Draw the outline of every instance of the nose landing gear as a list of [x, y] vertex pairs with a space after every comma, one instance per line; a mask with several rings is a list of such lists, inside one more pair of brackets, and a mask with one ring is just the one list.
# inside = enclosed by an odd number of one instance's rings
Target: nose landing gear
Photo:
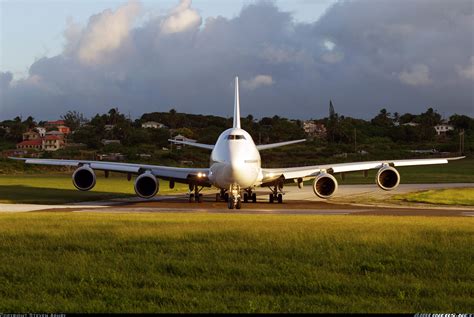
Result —
[[241, 209], [241, 205], [240, 186], [235, 184], [233, 184], [232, 186], [231, 184], [229, 191], [228, 204], [228, 208], [231, 209]]

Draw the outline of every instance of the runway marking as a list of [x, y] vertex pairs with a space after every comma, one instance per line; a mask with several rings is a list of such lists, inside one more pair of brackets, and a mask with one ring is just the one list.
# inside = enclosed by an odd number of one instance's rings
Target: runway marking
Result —
[[474, 212], [463, 212], [462, 214], [465, 216], [472, 217], [474, 217]]

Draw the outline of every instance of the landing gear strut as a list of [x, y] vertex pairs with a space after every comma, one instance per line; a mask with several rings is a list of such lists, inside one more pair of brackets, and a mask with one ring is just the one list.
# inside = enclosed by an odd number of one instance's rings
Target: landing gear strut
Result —
[[[193, 184], [189, 184], [189, 201], [190, 203], [194, 201], [199, 203], [202, 202], [202, 196], [204, 196], [200, 193], [203, 188]], [[194, 190], [194, 194], [193, 192]]]
[[256, 203], [256, 194], [252, 192], [252, 190], [251, 189], [247, 189], [245, 193], [243, 195], [244, 199], [244, 203], [249, 203], [247, 202], [252, 201], [254, 203]]
[[236, 184], [234, 184], [230, 186], [228, 196], [228, 208], [231, 209], [241, 209], [241, 201], [240, 190], [240, 186]]
[[282, 190], [283, 188], [283, 184], [282, 182], [274, 184], [274, 187], [269, 187], [272, 192], [273, 193], [269, 194], [269, 202], [272, 203], [276, 201], [277, 202], [281, 204], [282, 202], [283, 204], [283, 194], [284, 194]]

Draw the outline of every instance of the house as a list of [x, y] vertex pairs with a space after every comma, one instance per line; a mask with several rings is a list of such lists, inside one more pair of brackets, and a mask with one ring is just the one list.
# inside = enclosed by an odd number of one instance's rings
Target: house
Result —
[[112, 129], [116, 126], [112, 124], [108, 124], [104, 125], [104, 127], [105, 131], [109, 131], [114, 130]]
[[96, 155], [96, 159], [101, 161], [105, 160], [106, 161], [121, 161], [125, 160], [125, 155], [124, 155], [120, 153], [110, 153], [106, 154], [98, 154]]
[[35, 131], [31, 130], [28, 131], [22, 134], [22, 137], [23, 141], [32, 140], [41, 139], [41, 137], [39, 133]]
[[10, 133], [11, 130], [10, 127], [6, 126], [0, 126], [0, 129], [2, 129], [6, 131], [6, 133]]
[[59, 138], [64, 139], [64, 134], [62, 132], [58, 131], [50, 131], [46, 133], [45, 137], [49, 136], [49, 135], [58, 137]]
[[182, 141], [196, 143], [194, 142], [198, 141], [193, 139], [187, 138], [184, 136], [180, 134], [179, 134], [175, 136], [171, 139], [178, 141]]
[[70, 128], [64, 125], [60, 125], [58, 126], [57, 127], [57, 131], [58, 131], [62, 133], [64, 134], [62, 135], [67, 135], [71, 133]]
[[50, 129], [57, 128], [59, 126], [63, 126], [65, 125], [65, 121], [63, 120], [57, 120], [55, 121], [47, 121], [45, 124], [45, 128]]
[[45, 137], [46, 133], [46, 128], [42, 127], [35, 127], [34, 130], [39, 133], [40, 137]]
[[28, 149], [34, 150], [38, 150], [38, 151], [42, 150], [43, 144], [42, 139], [40, 138], [36, 138], [38, 139], [25, 140], [21, 142], [16, 145], [16, 148], [22, 150], [30, 150]]
[[[182, 141], [194, 143], [198, 140], [196, 140], [187, 138], [180, 134], [179, 134], [175, 136], [171, 139], [178, 141]], [[183, 144], [176, 144], [176, 148], [179, 149], [182, 147], [180, 146], [186, 146]]]
[[447, 124], [438, 124], [440, 125], [436, 125], [434, 128], [436, 131], [437, 135], [445, 134], [449, 131], [453, 131], [454, 129], [455, 128], [451, 125]]
[[57, 131], [52, 131], [48, 132], [42, 137], [37, 131], [30, 131], [23, 133], [23, 141], [17, 144], [16, 147], [18, 149], [30, 149], [40, 151], [56, 151], [65, 147], [64, 136], [61, 132]]
[[46, 135], [42, 140], [42, 149], [45, 151], [56, 151], [65, 147], [65, 146], [63, 138], [53, 135]]
[[327, 130], [324, 124], [320, 123], [316, 123], [312, 121], [304, 121], [303, 124], [303, 128], [306, 134], [310, 135], [311, 136], [316, 136], [322, 138], [326, 137], [327, 131]]
[[167, 128], [164, 124], [152, 121], [147, 121], [149, 122], [142, 123], [141, 127], [144, 128], [151, 128], [155, 129], [162, 128]]
[[410, 122], [402, 124], [404, 126], [408, 126], [415, 127], [419, 125], [418, 123], [413, 122]]

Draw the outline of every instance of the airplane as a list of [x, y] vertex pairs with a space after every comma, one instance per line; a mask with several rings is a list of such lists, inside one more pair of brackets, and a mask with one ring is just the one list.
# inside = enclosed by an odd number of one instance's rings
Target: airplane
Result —
[[104, 171], [107, 178], [109, 172], [126, 173], [129, 181], [135, 174], [134, 190], [139, 197], [149, 199], [155, 196], [159, 190], [159, 179], [168, 180], [170, 188], [174, 188], [176, 182], [189, 184], [189, 201], [202, 202], [201, 189], [213, 186], [221, 190], [216, 196], [216, 201], [226, 201], [229, 209], [240, 209], [243, 203], [251, 201], [255, 203], [257, 199], [255, 191], [256, 187], [266, 187], [270, 188], [269, 202], [283, 203], [283, 189], [285, 183], [296, 183], [301, 190], [304, 181], [313, 180], [312, 186], [315, 195], [323, 199], [327, 199], [333, 196], [337, 190], [339, 184], [333, 174], [360, 171], [365, 173], [369, 170], [378, 169], [374, 182], [383, 190], [393, 190], [400, 184], [400, 174], [395, 167], [440, 164], [444, 164], [451, 160], [457, 160], [465, 157], [397, 160], [386, 160], [346, 163], [328, 164], [311, 166], [284, 168], [261, 168], [261, 162], [260, 151], [302, 142], [306, 139], [268, 144], [256, 145], [249, 133], [241, 128], [240, 119], [239, 80], [235, 76], [235, 85], [233, 127], [228, 129], [221, 133], [215, 145], [187, 142], [188, 141], [168, 140], [171, 142], [211, 150], [210, 168], [185, 168], [151, 165], [97, 161], [23, 158], [10, 158], [23, 161], [27, 164], [33, 164], [76, 167], [72, 175], [73, 184], [78, 190], [85, 191], [91, 190], [96, 185], [96, 171]]

